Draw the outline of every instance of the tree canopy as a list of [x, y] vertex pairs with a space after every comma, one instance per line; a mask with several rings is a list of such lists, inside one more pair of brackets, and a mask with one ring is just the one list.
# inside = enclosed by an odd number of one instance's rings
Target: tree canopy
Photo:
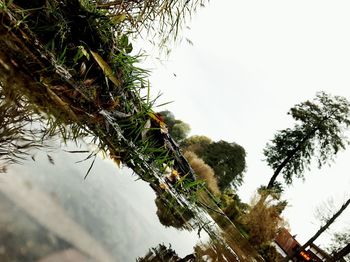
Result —
[[218, 184], [221, 189], [225, 189], [231, 185], [236, 188], [243, 183], [243, 173], [245, 170], [246, 165], [245, 158], [246, 154], [243, 147], [235, 143], [231, 143], [221, 140], [221, 141], [212, 143], [208, 145], [202, 157], [207, 164], [213, 168], [218, 179]]
[[206, 149], [208, 145], [212, 143], [213, 141], [209, 138], [205, 136], [198, 135], [194, 135], [194, 136], [189, 137], [183, 141], [182, 140], [181, 147], [188, 151], [191, 151], [197, 154], [198, 155], [202, 155]]
[[193, 136], [183, 141], [182, 147], [197, 154], [207, 164], [213, 169], [217, 178], [219, 187], [222, 191], [231, 186], [238, 188], [243, 182], [243, 174], [245, 170], [246, 166], [245, 158], [246, 154], [244, 148], [236, 143], [230, 143], [226, 141], [221, 140], [217, 142], [213, 142], [208, 138], [204, 136]]
[[267, 188], [273, 187], [279, 174], [282, 173], [286, 183], [291, 185], [294, 175], [298, 178], [303, 178], [303, 171], [310, 168], [311, 160], [315, 156], [319, 168], [333, 160], [335, 156], [341, 149], [345, 149], [348, 142], [344, 134], [344, 129], [349, 126], [350, 122], [349, 114], [350, 106], [349, 102], [343, 97], [337, 96], [332, 96], [323, 92], [319, 92], [313, 101], [307, 101], [296, 105], [288, 112], [296, 122], [293, 128], [288, 128], [277, 132], [272, 141], [265, 146], [264, 153], [268, 165], [273, 168], [274, 173], [269, 182]]

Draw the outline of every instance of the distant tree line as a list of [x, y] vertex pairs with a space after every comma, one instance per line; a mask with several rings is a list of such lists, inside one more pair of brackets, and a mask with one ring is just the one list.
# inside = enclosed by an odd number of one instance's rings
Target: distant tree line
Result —
[[[199, 164], [198, 160], [201, 159], [203, 168], [201, 173], [201, 177], [207, 180], [212, 180], [211, 184], [215, 187], [215, 183], [214, 180], [217, 180], [217, 185], [221, 191], [223, 191], [231, 187], [237, 189], [243, 182], [243, 176], [246, 166], [246, 160], [245, 162], [246, 153], [243, 147], [236, 143], [222, 140], [215, 142], [205, 136], [194, 136], [188, 137], [190, 130], [190, 126], [181, 120], [175, 118], [174, 114], [169, 111], [158, 112], [162, 119], [166, 124], [169, 132], [176, 142], [179, 143], [184, 152], [192, 152], [186, 154], [193, 161], [194, 157], [197, 159], [196, 166], [199, 171]], [[210, 167], [212, 170], [203, 166], [204, 164]], [[207, 172], [203, 172], [204, 168]], [[209, 173], [213, 173], [210, 176]]]
[[[246, 154], [244, 148], [236, 143], [224, 141], [215, 142], [205, 136], [188, 136], [190, 130], [189, 125], [180, 120], [176, 120], [173, 114], [168, 111], [161, 112], [172, 136], [180, 145], [191, 165], [195, 166], [196, 173], [200, 174], [199, 178], [204, 179], [212, 192], [218, 192], [216, 188], [220, 190], [221, 205], [230, 219], [240, 226], [247, 235], [251, 243], [269, 259], [276, 258], [276, 253], [270, 245], [278, 232], [279, 228], [285, 226], [285, 222], [280, 216], [287, 204], [286, 200], [281, 200], [284, 185], [277, 179], [282, 175], [286, 185], [292, 184], [294, 178], [304, 178], [305, 170], [309, 170], [314, 160], [319, 168], [332, 162], [337, 154], [346, 148], [348, 141], [344, 133], [350, 124], [350, 104], [344, 97], [334, 96], [321, 92], [316, 95], [315, 99], [306, 101], [292, 107], [288, 113], [295, 121], [294, 126], [277, 132], [272, 140], [265, 146], [264, 153], [266, 162], [274, 171], [266, 186], [261, 186], [258, 191], [259, 195], [251, 205], [241, 205], [238, 196], [232, 192], [242, 185], [244, 172], [246, 168], [245, 158]], [[302, 248], [306, 248], [310, 244], [331, 225], [340, 214], [348, 207], [348, 200], [320, 229]], [[333, 250], [333, 257], [346, 256], [349, 249], [348, 245], [339, 241], [343, 245]], [[334, 236], [339, 240], [343, 239], [347, 234]]]

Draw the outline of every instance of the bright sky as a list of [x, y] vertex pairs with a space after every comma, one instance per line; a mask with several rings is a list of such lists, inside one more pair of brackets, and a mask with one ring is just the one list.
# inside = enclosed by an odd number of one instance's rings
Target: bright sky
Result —
[[[158, 103], [176, 100], [166, 108], [173, 111], [176, 117], [190, 124], [192, 128], [192, 134], [206, 135], [214, 140], [234, 141], [242, 145], [247, 151], [247, 170], [244, 183], [239, 192], [242, 199], [248, 201], [258, 186], [267, 183], [273, 172], [263, 161], [262, 150], [277, 130], [291, 127], [293, 121], [285, 114], [293, 105], [314, 97], [317, 91], [325, 91], [334, 95], [341, 95], [350, 99], [350, 15], [350, 1], [280, 1], [255, 1], [213, 0], [204, 8], [199, 10], [190, 24], [191, 29], [183, 34], [194, 42], [193, 47], [185, 42], [179, 46], [175, 47], [169, 59], [163, 66], [152, 64], [154, 68], [151, 79], [153, 93], [160, 91], [164, 94]], [[349, 193], [350, 177], [347, 171], [350, 158], [350, 149], [346, 152], [341, 153], [331, 168], [325, 167], [321, 171], [316, 168], [306, 174], [306, 182], [298, 181], [288, 188], [285, 195], [290, 204], [285, 213], [290, 223], [292, 234], [297, 234], [300, 241], [305, 241], [315, 233], [319, 226], [315, 222], [314, 213], [315, 207], [333, 195], [338, 201], [345, 199], [345, 193]], [[326, 246], [328, 235], [316, 242]], [[350, 217], [350, 211], [343, 215], [343, 219]], [[344, 223], [339, 222], [336, 226], [343, 227]]]

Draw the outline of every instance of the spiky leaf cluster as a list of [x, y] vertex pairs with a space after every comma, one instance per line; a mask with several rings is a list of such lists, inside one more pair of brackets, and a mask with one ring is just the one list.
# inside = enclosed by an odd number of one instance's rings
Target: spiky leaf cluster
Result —
[[5, 92], [0, 83], [0, 173], [6, 172], [7, 165], [13, 163], [17, 163], [26, 157], [31, 149], [42, 146], [42, 142], [39, 135], [40, 131], [39, 127], [40, 117], [36, 114], [33, 111], [20, 96], [15, 96], [12, 94], [6, 94], [8, 98], [5, 98]]

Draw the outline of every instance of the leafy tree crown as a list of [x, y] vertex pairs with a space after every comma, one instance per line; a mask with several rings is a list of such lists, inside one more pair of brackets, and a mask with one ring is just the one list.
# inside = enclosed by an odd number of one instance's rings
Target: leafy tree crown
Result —
[[344, 130], [349, 126], [350, 122], [349, 114], [350, 106], [349, 102], [343, 97], [337, 96], [332, 96], [323, 92], [319, 92], [313, 101], [308, 101], [295, 105], [288, 113], [297, 121], [293, 128], [289, 128], [277, 132], [272, 141], [265, 146], [264, 153], [268, 165], [274, 169], [276, 177], [280, 171], [281, 172], [287, 184], [291, 184], [294, 175], [299, 178], [303, 178], [303, 171], [310, 168], [311, 160], [315, 156], [319, 168], [333, 160], [335, 156], [341, 149], [345, 149], [348, 141], [344, 134]]

